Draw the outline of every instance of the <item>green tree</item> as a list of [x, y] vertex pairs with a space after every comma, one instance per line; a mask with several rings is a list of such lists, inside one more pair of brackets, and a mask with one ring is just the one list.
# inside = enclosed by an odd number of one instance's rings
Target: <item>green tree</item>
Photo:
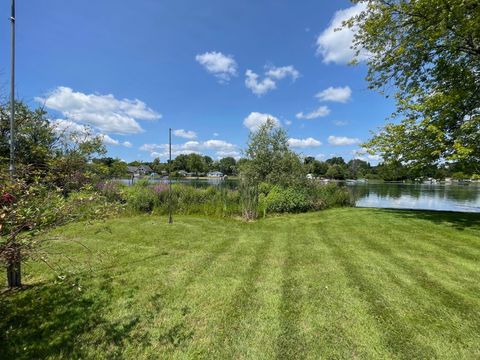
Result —
[[236, 160], [232, 157], [226, 157], [219, 160], [219, 169], [223, 174], [230, 175], [234, 175], [236, 172]]
[[179, 154], [179, 155], [175, 157], [176, 158], [172, 160], [172, 171], [178, 171], [182, 170], [187, 171], [188, 167], [187, 160], [188, 162], [188, 156], [185, 154]]
[[346, 176], [345, 168], [338, 164], [333, 164], [335, 165], [330, 166], [325, 175], [326, 175], [327, 178], [331, 179], [344, 180]]
[[192, 153], [187, 156], [187, 167], [188, 171], [194, 173], [198, 176], [199, 173], [205, 172], [206, 166], [205, 162], [204, 157], [198, 154]]
[[213, 168], [214, 163], [213, 159], [209, 156], [203, 156], [203, 160], [206, 168], [203, 170], [207, 172], [212, 170]]
[[368, 57], [368, 79], [371, 88], [384, 93], [394, 85], [397, 110], [391, 116], [398, 121], [388, 124], [366, 144], [371, 153], [380, 153], [386, 161], [401, 161], [413, 167], [422, 167], [448, 160], [473, 164], [479, 170], [480, 157], [480, 2], [476, 0], [418, 0], [414, 1], [400, 0], [352, 0], [357, 3], [365, 3], [367, 9], [359, 15], [347, 21], [345, 26], [359, 26], [354, 45], [356, 49], [372, 55]]
[[274, 122], [270, 119], [256, 131], [250, 133], [247, 149], [245, 153], [249, 161], [242, 164], [241, 172], [250, 182], [254, 183], [267, 182], [287, 186], [293, 185], [305, 182], [306, 175], [304, 167], [298, 155], [289, 148], [287, 135], [285, 130], [276, 127]]
[[377, 165], [377, 173], [382, 180], [389, 181], [400, 181], [404, 180], [408, 178], [408, 171], [406, 167], [402, 165], [402, 163], [398, 161], [390, 161], [392, 162], [387, 162]]
[[102, 137], [94, 135], [91, 129], [87, 128], [81, 131], [65, 131], [60, 138], [59, 145], [55, 150], [55, 156], [48, 164], [49, 170], [48, 181], [62, 189], [65, 195], [72, 191], [79, 189], [92, 180], [92, 168], [91, 164], [94, 157], [100, 155], [104, 155], [106, 152]]
[[363, 177], [368, 173], [369, 173], [371, 167], [369, 163], [363, 160], [359, 159], [353, 159], [348, 162], [347, 167], [347, 175], [349, 178], [356, 179], [362, 177]]
[[[32, 110], [25, 104], [18, 101], [15, 105], [15, 159], [17, 164], [27, 165], [33, 170], [46, 170], [48, 162], [54, 157], [58, 138], [47, 117], [47, 113], [41, 108]], [[9, 106], [0, 106], [0, 161], [7, 164], [10, 154], [10, 111]]]
[[314, 172], [314, 168], [315, 158], [311, 156], [306, 156], [308, 157], [305, 157], [303, 161], [304, 161], [305, 171], [310, 174], [313, 174]]
[[339, 166], [344, 167], [346, 166], [345, 159], [344, 161], [343, 157], [333, 157], [331, 158], [326, 160], [326, 163], [330, 165], [341, 165]]
[[315, 160], [313, 164], [313, 174], [316, 176], [324, 176], [327, 172], [329, 168], [329, 164], [328, 163], [316, 160]]

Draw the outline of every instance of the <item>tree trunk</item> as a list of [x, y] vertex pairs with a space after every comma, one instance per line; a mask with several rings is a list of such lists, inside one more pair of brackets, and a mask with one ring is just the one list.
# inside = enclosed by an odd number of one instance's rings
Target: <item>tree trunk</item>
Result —
[[16, 246], [13, 251], [14, 251], [14, 255], [12, 260], [8, 262], [7, 267], [7, 279], [9, 288], [22, 287], [21, 280], [21, 260], [20, 249]]
[[21, 287], [21, 263], [19, 262], [15, 262], [17, 263], [9, 264], [7, 267], [7, 273], [8, 287], [10, 288]]

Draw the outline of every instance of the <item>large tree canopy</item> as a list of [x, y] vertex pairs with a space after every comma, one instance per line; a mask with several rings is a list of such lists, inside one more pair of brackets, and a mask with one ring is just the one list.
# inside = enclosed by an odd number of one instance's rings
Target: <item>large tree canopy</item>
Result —
[[289, 186], [299, 184], [305, 181], [305, 170], [299, 156], [289, 148], [286, 130], [278, 128], [273, 120], [268, 119], [266, 123], [260, 126], [258, 130], [250, 133], [249, 139], [245, 153], [248, 160], [241, 165], [241, 173], [243, 177], [251, 182], [256, 183], [266, 182], [285, 186]]
[[480, 160], [480, 2], [476, 0], [353, 0], [354, 3], [365, 3], [365, 11], [344, 24], [357, 29], [354, 45], [357, 51], [369, 54], [367, 62], [369, 69], [367, 80], [372, 88], [387, 94], [393, 87], [398, 110], [391, 117], [396, 120], [388, 124], [366, 144], [371, 152], [380, 152], [387, 161], [397, 161], [418, 167], [423, 167], [444, 161], [455, 161], [479, 168]]

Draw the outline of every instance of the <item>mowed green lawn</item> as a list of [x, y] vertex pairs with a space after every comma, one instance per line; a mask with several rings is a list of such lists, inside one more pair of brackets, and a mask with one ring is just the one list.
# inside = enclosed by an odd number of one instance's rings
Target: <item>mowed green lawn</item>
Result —
[[200, 217], [175, 217], [174, 225], [167, 225], [165, 217], [144, 216], [70, 225], [55, 231], [49, 244], [50, 262], [62, 277], [58, 278], [46, 265], [30, 263], [25, 266], [25, 282], [32, 285], [26, 290], [0, 295], [0, 359], [74, 358], [179, 359], [415, 359], [480, 359], [480, 215], [364, 209], [335, 209], [317, 213], [273, 217], [253, 223]]

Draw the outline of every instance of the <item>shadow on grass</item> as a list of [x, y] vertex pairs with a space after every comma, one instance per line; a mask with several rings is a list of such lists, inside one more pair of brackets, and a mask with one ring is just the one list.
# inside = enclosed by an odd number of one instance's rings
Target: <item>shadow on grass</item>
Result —
[[66, 358], [83, 358], [88, 357], [84, 352], [89, 346], [82, 347], [82, 336], [87, 335], [93, 331], [102, 337], [101, 343], [115, 345], [107, 350], [114, 357], [121, 347], [122, 342], [136, 325], [139, 319], [129, 319], [114, 323], [107, 321], [101, 316], [109, 305], [112, 290], [109, 279], [103, 279], [99, 287], [94, 294], [87, 294], [76, 286], [72, 286], [71, 281], [59, 284], [51, 284], [45, 283], [36, 285], [21, 291], [7, 291], [0, 295], [0, 359]]
[[299, 282], [295, 275], [295, 271], [298, 265], [299, 260], [296, 255], [292, 242], [295, 241], [293, 234], [288, 235], [286, 247], [286, 257], [282, 269], [282, 281], [280, 311], [280, 321], [281, 331], [277, 340], [277, 359], [302, 359], [306, 357], [306, 344], [301, 332], [301, 311], [300, 307], [302, 302], [302, 295]]
[[407, 219], [416, 219], [427, 220], [437, 224], [447, 224], [459, 230], [463, 230], [467, 228], [477, 229], [480, 230], [480, 213], [447, 212], [443, 211], [408, 210], [394, 209], [377, 209], [381, 212], [395, 215], [397, 217]]

